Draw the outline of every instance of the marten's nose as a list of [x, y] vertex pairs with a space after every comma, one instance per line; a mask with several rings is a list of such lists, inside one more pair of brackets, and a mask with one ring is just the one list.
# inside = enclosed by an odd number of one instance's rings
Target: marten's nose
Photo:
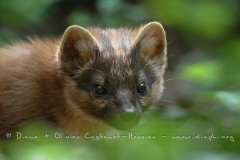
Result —
[[136, 119], [137, 115], [136, 111], [135, 111], [132, 109], [126, 109], [122, 110], [119, 114], [119, 117], [122, 122], [126, 123], [130, 123], [134, 121]]

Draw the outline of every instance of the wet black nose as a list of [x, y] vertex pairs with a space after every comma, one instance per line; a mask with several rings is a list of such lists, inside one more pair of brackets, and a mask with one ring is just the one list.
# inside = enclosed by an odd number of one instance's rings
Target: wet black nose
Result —
[[137, 113], [132, 109], [125, 109], [119, 113], [119, 117], [121, 121], [125, 123], [129, 123], [133, 122], [136, 118], [137, 117]]

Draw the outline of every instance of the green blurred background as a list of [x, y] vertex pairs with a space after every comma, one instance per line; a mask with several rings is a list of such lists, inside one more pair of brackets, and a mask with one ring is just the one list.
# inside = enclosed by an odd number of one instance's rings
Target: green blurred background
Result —
[[[51, 37], [61, 35], [67, 27], [71, 25], [113, 27], [125, 26], [130, 27], [136, 27], [140, 24], [155, 21], [162, 23], [166, 31], [168, 44], [168, 66], [165, 76], [165, 89], [161, 103], [155, 110], [144, 115], [141, 124], [130, 131], [118, 132], [124, 135], [132, 131], [134, 135], [151, 135], [155, 137], [151, 139], [131, 139], [127, 138], [91, 140], [87, 139], [61, 139], [53, 138], [54, 133], [59, 130], [47, 124], [38, 122], [20, 130], [26, 135], [39, 135], [50, 134], [52, 138], [10, 140], [0, 143], [0, 159], [16, 159], [20, 160], [47, 159], [111, 159], [115, 160], [122, 159], [157, 159], [170, 160], [174, 159], [181, 160], [240, 160], [240, 154], [240, 62], [240, 5], [239, 0], [137, 0], [37, 0], [0, 0], [0, 45], [21, 39], [25, 41], [27, 36]], [[117, 132], [111, 131], [105, 134], [116, 134]], [[212, 134], [216, 137], [211, 139]]]

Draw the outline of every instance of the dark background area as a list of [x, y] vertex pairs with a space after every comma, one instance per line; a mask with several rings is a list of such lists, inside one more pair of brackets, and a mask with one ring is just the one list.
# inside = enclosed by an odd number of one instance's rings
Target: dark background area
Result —
[[[111, 27], [136, 27], [147, 22], [156, 21], [161, 22], [166, 31], [168, 44], [168, 66], [165, 76], [165, 88], [161, 103], [154, 111], [147, 114], [140, 125], [130, 131], [138, 135], [155, 135], [155, 139], [120, 139], [82, 140], [56, 139], [29, 139], [9, 141], [0, 144], [0, 159], [33, 159], [37, 158], [44, 159], [160, 159], [186, 159], [206, 160], [210, 159], [229, 160], [240, 159], [240, 90], [240, 18], [240, 4], [238, 0], [141, 0], [74, 0], [70, 1], [64, 0], [20, 0], [0, 0], [0, 45], [8, 44], [17, 40], [27, 40], [26, 36], [50, 37], [61, 36], [66, 28], [71, 25]], [[22, 131], [27, 134], [36, 134], [55, 133], [56, 129], [42, 123], [32, 124], [29, 128], [23, 128]], [[121, 134], [128, 134], [130, 130]], [[212, 134], [216, 137], [211, 139]]]

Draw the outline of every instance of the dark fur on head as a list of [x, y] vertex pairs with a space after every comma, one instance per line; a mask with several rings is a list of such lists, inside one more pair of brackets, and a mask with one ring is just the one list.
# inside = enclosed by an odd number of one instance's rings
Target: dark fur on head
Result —
[[[85, 121], [90, 121], [94, 123], [103, 123], [105, 122], [118, 129], [127, 129], [138, 123], [141, 113], [146, 110], [149, 106], [156, 104], [160, 99], [163, 89], [163, 75], [166, 65], [166, 38], [164, 30], [158, 22], [153, 22], [134, 30], [130, 30], [125, 28], [116, 29], [84, 28], [77, 26], [72, 26], [67, 29], [62, 39], [61, 47], [59, 52], [59, 56], [63, 75], [65, 75], [65, 93], [70, 109], [77, 109], [75, 116], [84, 115], [80, 118]], [[134, 113], [135, 119], [126, 124], [119, 116], [122, 111], [131, 109]], [[100, 85], [104, 87], [106, 93], [102, 95], [95, 94], [95, 87]], [[138, 85], [143, 82], [146, 84], [146, 93], [142, 94], [138, 93]]]

